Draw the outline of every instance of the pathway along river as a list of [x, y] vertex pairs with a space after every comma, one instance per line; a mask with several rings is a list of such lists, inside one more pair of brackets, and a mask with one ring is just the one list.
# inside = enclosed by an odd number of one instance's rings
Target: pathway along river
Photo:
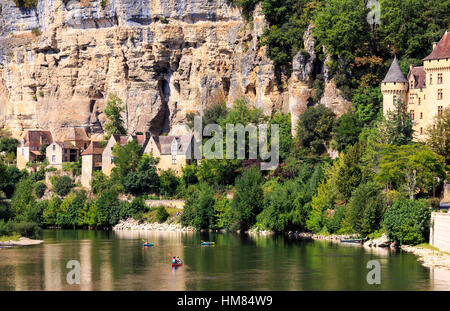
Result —
[[[450, 270], [424, 268], [413, 254], [382, 249], [367, 250], [360, 246], [336, 244], [325, 241], [310, 241], [289, 239], [283, 236], [243, 236], [232, 234], [145, 231], [137, 232], [87, 231], [83, 230], [44, 230], [44, 245], [0, 250], [0, 290], [450, 290]], [[369, 270], [366, 266], [368, 261], [375, 259], [381, 263], [381, 285], [369, 285], [365, 279]], [[67, 283], [67, 274], [70, 270], [66, 266], [70, 260], [79, 260], [81, 269], [81, 283], [72, 285]], [[184, 261], [184, 266], [172, 268], [169, 261], [172, 255], [180, 256]], [[216, 240], [216, 246], [200, 247], [201, 240]], [[155, 247], [142, 247], [142, 238], [154, 242]]]

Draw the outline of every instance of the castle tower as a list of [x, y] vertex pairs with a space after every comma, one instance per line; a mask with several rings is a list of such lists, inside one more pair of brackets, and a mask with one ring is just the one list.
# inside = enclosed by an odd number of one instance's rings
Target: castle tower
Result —
[[386, 115], [387, 111], [394, 109], [394, 104], [400, 100], [404, 103], [406, 103], [408, 88], [408, 81], [401, 70], [397, 58], [395, 57], [381, 85], [381, 89], [383, 96], [383, 114]]

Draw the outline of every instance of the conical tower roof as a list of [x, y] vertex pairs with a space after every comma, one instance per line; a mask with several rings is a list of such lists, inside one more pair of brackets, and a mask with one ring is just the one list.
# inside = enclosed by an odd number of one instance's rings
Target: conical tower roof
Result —
[[401, 70], [397, 58], [395, 57], [389, 69], [387, 74], [382, 82], [385, 83], [391, 83], [395, 82], [400, 83], [407, 83], [408, 81]]

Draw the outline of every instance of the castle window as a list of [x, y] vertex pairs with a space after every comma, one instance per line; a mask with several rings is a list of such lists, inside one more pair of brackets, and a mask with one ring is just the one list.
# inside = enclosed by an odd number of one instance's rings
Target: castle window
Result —
[[443, 110], [443, 106], [438, 106], [438, 115], [442, 115]]
[[112, 165], [114, 161], [114, 157], [112, 155], [110, 158], [110, 162]]
[[21, 155], [24, 156], [24, 148], [22, 148], [21, 151]]
[[411, 81], [410, 86], [411, 84], [411, 88], [414, 88], [414, 81]]
[[414, 110], [411, 110], [410, 113], [411, 119], [414, 120]]
[[414, 104], [414, 95], [410, 95], [410, 104]]
[[421, 126], [420, 131], [420, 135], [423, 135], [423, 128]]
[[421, 111], [420, 115], [420, 119], [423, 119], [423, 113]]
[[440, 100], [444, 99], [443, 98], [443, 90], [442, 89], [438, 89], [437, 99]]
[[57, 146], [53, 145], [52, 147], [53, 151], [55, 151], [55, 147]]
[[442, 73], [439, 73], [438, 76], [438, 82], [436, 83], [441, 84], [443, 83], [443, 78]]
[[395, 94], [393, 97], [393, 104], [395, 105], [397, 102], [397, 97]]
[[432, 85], [432, 74], [430, 74], [430, 78], [429, 82], [430, 80], [429, 85]]
[[176, 163], [176, 155], [172, 155], [172, 165], [175, 165]]
[[418, 101], [418, 105], [422, 104], [421, 103], [421, 98], [419, 96]]
[[52, 162], [55, 163], [56, 161], [56, 155], [52, 155]]

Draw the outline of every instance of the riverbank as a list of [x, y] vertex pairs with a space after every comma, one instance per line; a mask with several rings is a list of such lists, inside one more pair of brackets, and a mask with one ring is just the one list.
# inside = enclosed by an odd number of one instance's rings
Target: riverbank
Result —
[[31, 239], [25, 237], [21, 237], [17, 240], [14, 240], [0, 241], [0, 247], [4, 247], [23, 246], [29, 246], [42, 244], [45, 241], [41, 240], [37, 240]]
[[419, 261], [422, 262], [422, 265], [428, 267], [437, 267], [444, 268], [450, 270], [450, 253], [441, 251], [434, 247], [427, 244], [420, 244], [422, 245], [412, 246], [404, 245], [400, 247], [403, 251], [407, 252], [412, 253], [417, 256]]
[[116, 225], [111, 229], [114, 231], [128, 230], [131, 231], [149, 230], [158, 231], [174, 231], [191, 232], [196, 230], [192, 227], [184, 227], [179, 223], [156, 223], [158, 222], [151, 223], [143, 222], [136, 220], [132, 218], [128, 218], [130, 219], [122, 220]]
[[[287, 236], [291, 238], [300, 239], [321, 240], [325, 240], [333, 242], [339, 242], [344, 239], [357, 239], [359, 235], [355, 234], [346, 234], [340, 235], [336, 234], [324, 235], [312, 233], [293, 231], [290, 231], [283, 233]], [[275, 234], [275, 232], [268, 230], [251, 229], [245, 232], [253, 235], [270, 235]]]

